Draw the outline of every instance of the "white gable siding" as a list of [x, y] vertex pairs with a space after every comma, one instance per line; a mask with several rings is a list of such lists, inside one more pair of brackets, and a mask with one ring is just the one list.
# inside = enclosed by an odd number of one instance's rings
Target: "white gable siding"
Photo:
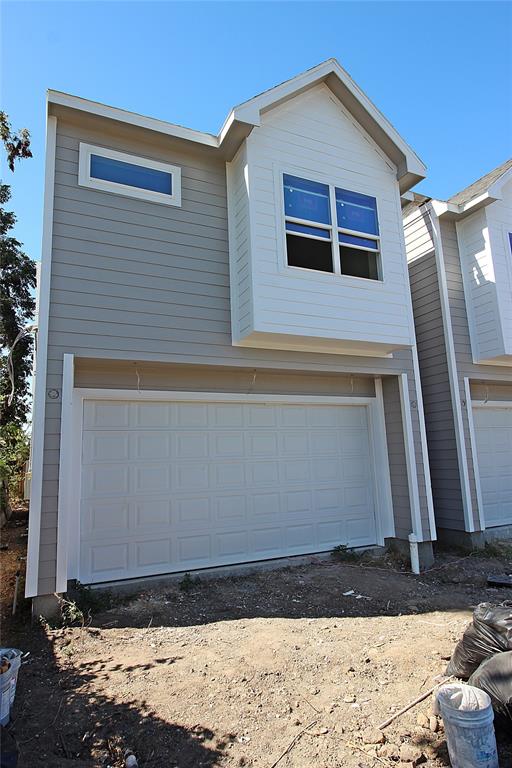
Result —
[[481, 210], [457, 223], [457, 233], [470, 331], [473, 360], [477, 361], [503, 354], [501, 339], [500, 321], [497, 302], [496, 283], [493, 261], [490, 248], [485, 210]]
[[512, 250], [509, 235], [512, 231], [512, 180], [503, 187], [502, 198], [488, 206], [486, 210], [489, 240], [496, 278], [496, 286], [503, 338], [504, 353], [512, 356]]
[[512, 182], [505, 186], [503, 198], [457, 223], [457, 233], [470, 331], [472, 356], [475, 363], [495, 360], [506, 355], [512, 355], [512, 256], [508, 234], [512, 229]]
[[[242, 317], [238, 322], [242, 343], [251, 345], [250, 333], [266, 334], [285, 348], [296, 339], [347, 341], [353, 343], [380, 345], [387, 348], [382, 352], [414, 343], [396, 170], [346, 112], [323, 84], [270, 111], [262, 117], [262, 124], [252, 132], [247, 141], [251, 251], [250, 258], [253, 277], [253, 307], [252, 326], [242, 330]], [[383, 281], [374, 281], [286, 267], [282, 190], [283, 171], [377, 197], [381, 239]], [[247, 255], [239, 245], [236, 256], [247, 266]], [[237, 184], [233, 183], [232, 195], [234, 200]], [[241, 305], [238, 312], [247, 311]]]

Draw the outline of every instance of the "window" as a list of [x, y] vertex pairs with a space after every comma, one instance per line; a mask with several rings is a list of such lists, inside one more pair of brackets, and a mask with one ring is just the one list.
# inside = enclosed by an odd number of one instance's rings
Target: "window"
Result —
[[333, 273], [332, 242], [332, 228], [331, 221], [329, 189], [328, 185], [305, 180], [297, 177], [284, 174], [284, 198], [287, 256], [289, 266], [299, 267]]
[[378, 280], [379, 232], [375, 198], [343, 189], [336, 188], [335, 192], [341, 274]]
[[151, 160], [112, 150], [81, 143], [79, 165], [79, 184], [101, 190], [169, 205], [181, 206], [181, 168], [172, 165]]
[[[379, 265], [380, 243], [376, 201], [373, 197], [290, 175], [283, 174], [287, 264], [291, 266], [375, 280], [379, 279]], [[335, 207], [335, 227], [332, 222], [331, 206]]]

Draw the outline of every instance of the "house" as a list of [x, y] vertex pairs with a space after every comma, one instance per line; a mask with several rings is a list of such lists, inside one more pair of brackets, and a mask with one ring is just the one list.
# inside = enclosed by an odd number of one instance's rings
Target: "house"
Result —
[[439, 538], [471, 546], [481, 545], [486, 539], [509, 536], [512, 532], [512, 160], [511, 159], [445, 202], [410, 194], [404, 213], [404, 226], [421, 374], [433, 492]]
[[40, 611], [74, 579], [91, 584], [327, 551], [340, 544], [358, 548], [395, 541], [408, 547], [416, 571], [430, 563], [435, 532], [421, 391], [399, 197], [426, 175], [423, 163], [336, 61], [332, 59], [232, 109], [218, 135], [204, 133], [57, 92], [49, 91], [43, 246], [39, 308], [27, 589]]

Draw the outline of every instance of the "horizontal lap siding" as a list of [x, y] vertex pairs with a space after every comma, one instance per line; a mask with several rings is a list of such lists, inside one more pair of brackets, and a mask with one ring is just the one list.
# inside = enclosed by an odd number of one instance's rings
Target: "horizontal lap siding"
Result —
[[[452, 404], [442, 318], [436, 262], [430, 238], [425, 236], [422, 241], [428, 251], [423, 255], [415, 248], [415, 258], [409, 264], [409, 273], [412, 295], [426, 425], [432, 487], [437, 525], [441, 528], [464, 529], [464, 519]], [[419, 222], [427, 230], [421, 218]], [[408, 237], [406, 227], [406, 245]]]
[[[453, 331], [459, 388], [461, 400], [465, 404], [466, 398], [464, 378], [494, 382], [512, 383], [512, 372], [504, 366], [496, 366], [475, 364], [473, 360], [468, 319], [466, 308], [456, 228], [454, 222], [441, 222], [441, 233], [446, 271], [448, 292]], [[469, 427], [467, 408], [463, 406], [462, 412], [468, 469], [475, 525], [478, 531], [479, 525], [477, 499], [472, 450]]]
[[[147, 363], [192, 363], [204, 366], [232, 366], [245, 368], [369, 375], [398, 373], [404, 370], [413, 378], [411, 352], [402, 352], [389, 359], [239, 348], [231, 344], [226, 172], [224, 162], [201, 149], [190, 151], [167, 137], [159, 138], [150, 132], [116, 126], [101, 119], [80, 115], [79, 121], [72, 117], [58, 118], [48, 356], [47, 388], [62, 390], [62, 355], [69, 352], [80, 358]], [[182, 208], [169, 207], [77, 186], [79, 140], [179, 165], [182, 169]], [[60, 401], [47, 400], [43, 487], [39, 589], [41, 594], [54, 591], [55, 559], [60, 421]], [[417, 446], [418, 474], [423, 476], [419, 441]], [[208, 383], [207, 370], [202, 379]]]
[[[251, 231], [254, 284], [254, 329], [262, 332], [304, 335], [313, 333], [319, 337], [402, 344], [412, 344], [412, 325], [409, 321], [409, 300], [396, 170], [334, 98], [327, 87], [319, 86], [263, 114], [261, 125], [248, 138], [249, 193], [253, 227]], [[282, 204], [282, 171], [322, 181], [372, 196], [377, 199], [384, 282], [350, 279], [308, 270], [290, 269], [286, 265]]]

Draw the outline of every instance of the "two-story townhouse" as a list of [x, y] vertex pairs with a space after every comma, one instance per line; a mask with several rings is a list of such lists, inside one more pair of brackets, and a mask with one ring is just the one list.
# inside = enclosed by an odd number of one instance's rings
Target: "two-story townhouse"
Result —
[[335, 60], [330, 60], [234, 108], [216, 136], [56, 92], [49, 92], [43, 250], [40, 288], [27, 585], [27, 596], [38, 596], [35, 611], [49, 610], [49, 595], [66, 590], [69, 579], [91, 584], [327, 551], [340, 544], [360, 548], [396, 540], [409, 548], [414, 571], [430, 563], [435, 533], [422, 402], [399, 196], [426, 175], [422, 162]]
[[511, 159], [445, 202], [414, 195], [404, 208], [404, 224], [423, 393], [436, 521], [440, 539], [478, 547], [487, 539], [510, 536], [512, 532], [512, 159]]

